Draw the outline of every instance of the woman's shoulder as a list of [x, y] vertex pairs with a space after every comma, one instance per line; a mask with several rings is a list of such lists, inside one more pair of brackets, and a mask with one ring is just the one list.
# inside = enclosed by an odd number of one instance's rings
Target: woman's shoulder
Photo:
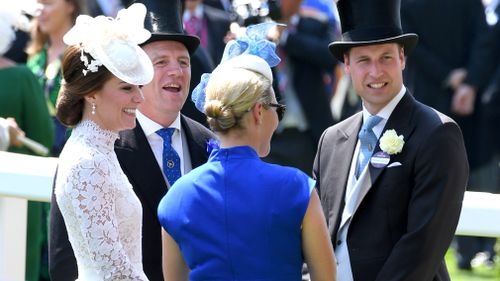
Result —
[[309, 177], [305, 172], [295, 167], [277, 164], [271, 163], [266, 162], [262, 161], [266, 169], [273, 173], [281, 174], [281, 175], [294, 177], [303, 178]]
[[98, 150], [88, 146], [84, 144], [74, 140], [67, 142], [59, 158], [60, 165], [63, 164], [70, 169], [86, 167], [96, 170], [96, 169], [103, 170], [107, 170], [109, 165], [109, 158], [103, 153]]
[[31, 70], [27, 66], [23, 64], [19, 64], [2, 69], [2, 79], [3, 79], [2, 83], [8, 83], [15, 84], [18, 89], [24, 89], [20, 94], [27, 95], [31, 95], [35, 94], [38, 95], [42, 95], [42, 90], [35, 76]]
[[294, 189], [301, 190], [310, 191], [315, 184], [315, 181], [307, 174], [303, 171], [299, 169], [294, 167], [275, 164], [263, 162], [264, 167], [260, 170], [261, 175], [260, 176], [262, 179], [266, 178], [270, 182], [277, 186], [280, 186], [289, 189]]
[[[0, 68], [2, 71], [2, 76], [14, 76], [17, 78], [21, 78], [25, 76], [29, 76], [29, 77], [33, 76], [33, 74], [29, 68], [26, 65], [22, 64], [12, 64], [14, 65], [9, 65], [2, 68]], [[15, 81], [11, 81], [14, 82], [20, 82], [17, 80]]]

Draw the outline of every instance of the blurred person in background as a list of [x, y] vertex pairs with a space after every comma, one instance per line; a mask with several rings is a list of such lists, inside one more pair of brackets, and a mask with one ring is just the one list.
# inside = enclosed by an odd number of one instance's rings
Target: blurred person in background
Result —
[[272, 142], [274, 148], [266, 159], [271, 162], [297, 167], [310, 175], [316, 146], [323, 131], [334, 123], [330, 105], [332, 87], [335, 83], [334, 68], [338, 62], [329, 52], [327, 46], [329, 42], [334, 41], [338, 32], [338, 25], [335, 6], [332, 0], [305, 0], [300, 7], [298, 13], [291, 17], [290, 21], [281, 34], [279, 46], [279, 54], [282, 60], [277, 69], [276, 75], [282, 102], [287, 105], [287, 111], [274, 136]]
[[89, 15], [94, 16], [105, 15], [113, 18], [116, 17], [118, 11], [123, 8], [130, 6], [124, 4], [130, 4], [131, 1], [111, 0], [86, 0], [87, 7], [88, 9]]
[[[5, 118], [10, 117], [16, 121], [9, 121], [12, 127], [16, 122], [20, 129], [24, 131], [25, 136], [49, 148], [53, 145], [53, 126], [45, 102], [41, 88], [32, 72], [24, 65], [20, 65], [3, 56], [15, 39], [15, 28], [29, 29], [29, 20], [23, 14], [21, 3], [3, 0], [0, 3], [0, 84], [3, 89], [0, 93], [0, 116]], [[43, 211], [47, 203], [28, 201], [28, 216], [26, 248], [26, 280], [48, 279], [46, 264], [42, 249], [46, 244], [47, 230], [45, 216]], [[19, 145], [14, 137], [10, 141], [16, 145], [10, 147], [7, 151], [34, 155], [35, 153], [24, 146]]]
[[[482, 96], [495, 67], [493, 58], [499, 47], [492, 43], [494, 39], [488, 26], [483, 5], [480, 0], [402, 0], [401, 9], [403, 30], [419, 34], [419, 43], [408, 57], [404, 77], [406, 84], [417, 100], [448, 115], [458, 123], [463, 133], [470, 169], [470, 174], [467, 191], [490, 191], [496, 189], [499, 184], [497, 161], [494, 160], [492, 136], [482, 117], [484, 108], [481, 102]], [[496, 239], [461, 236], [456, 236], [458, 269], [471, 270], [471, 261], [477, 252], [484, 248], [491, 252]], [[443, 18], [443, 11], [448, 15]]]
[[206, 50], [209, 54], [212, 60], [212, 62], [217, 63], [221, 60], [225, 45], [224, 39], [227, 33], [229, 32], [230, 22], [229, 14], [225, 12], [204, 4], [202, 0], [185, 0], [185, 9], [183, 15], [183, 20], [184, 28], [188, 34], [196, 36], [200, 38], [200, 47]]
[[[183, 26], [186, 33], [198, 37], [202, 43], [191, 56], [191, 80], [189, 90], [189, 95], [188, 100], [191, 100], [191, 95], [193, 90], [200, 82], [201, 74], [211, 72], [214, 68], [214, 64], [219, 62], [221, 58], [225, 43], [224, 38], [229, 29], [229, 18], [226, 12], [208, 6], [198, 0], [182, 0], [182, 14]], [[208, 127], [206, 117], [202, 112], [198, 111], [192, 102], [187, 101], [182, 108], [182, 113], [207, 127]]]
[[[66, 48], [62, 38], [65, 33], [72, 27], [78, 15], [87, 12], [84, 0], [37, 0], [40, 5], [40, 9], [32, 21], [31, 34], [31, 39], [27, 46], [26, 51], [28, 55], [28, 59], [27, 66], [35, 75], [42, 90], [42, 96], [45, 101], [45, 105], [52, 119], [54, 140], [50, 149], [51, 156], [58, 156], [67, 138], [66, 129], [55, 117], [55, 105], [61, 82], [61, 61], [63, 53]], [[43, 238], [43, 268], [48, 267], [47, 263], [47, 231], [46, 229], [48, 213], [50, 206], [48, 203], [37, 203], [41, 204], [40, 209], [42, 220], [41, 224], [43, 228], [39, 231]]]
[[19, 136], [24, 136], [25, 134], [18, 126], [14, 118], [4, 118], [0, 117], [0, 151], [6, 151], [11, 145], [14, 146], [21, 147], [22, 143], [18, 139]]
[[39, 13], [33, 20], [31, 39], [27, 47], [28, 59], [27, 65], [35, 75], [43, 89], [47, 107], [50, 114], [53, 118], [55, 133], [55, 141], [51, 151], [52, 156], [58, 156], [62, 148], [67, 137], [66, 133], [66, 129], [55, 117], [55, 105], [61, 82], [61, 59], [66, 47], [62, 39], [64, 35], [74, 24], [77, 16], [81, 14], [85, 14], [87, 11], [84, 0], [38, 0], [41, 6]]
[[[500, 134], [498, 129], [498, 125], [500, 121], [500, 54], [498, 51], [500, 48], [500, 25], [498, 21], [498, 16], [500, 13], [500, 6], [497, 1], [491, 1], [490, 5], [486, 8], [487, 21], [490, 26], [489, 36], [492, 42], [488, 44], [488, 62], [494, 65], [495, 68], [483, 92], [477, 97], [480, 109], [479, 124], [479, 134], [475, 137], [480, 140], [480, 144], [479, 153], [482, 153], [483, 157], [486, 161], [477, 169], [481, 181], [476, 181], [475, 184], [470, 186], [471, 191], [495, 193], [500, 193]], [[487, 237], [482, 237], [458, 236], [457, 241], [458, 267], [469, 270], [484, 264], [488, 269], [493, 269], [498, 260], [497, 250], [494, 248], [498, 239]]]

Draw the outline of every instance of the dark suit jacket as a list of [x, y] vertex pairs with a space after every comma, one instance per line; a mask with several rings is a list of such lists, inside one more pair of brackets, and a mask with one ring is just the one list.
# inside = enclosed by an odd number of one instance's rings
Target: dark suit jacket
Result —
[[337, 62], [330, 53], [327, 47], [329, 42], [333, 41], [333, 31], [328, 22], [321, 22], [312, 18], [305, 17], [301, 17], [297, 26], [296, 31], [290, 32], [284, 47], [292, 72], [291, 82], [306, 118], [311, 134], [313, 142], [317, 143], [321, 135], [325, 129], [334, 124], [334, 120], [331, 112], [330, 103], [330, 95], [327, 91], [324, 79], [324, 74], [328, 72], [332, 73]]
[[189, 95], [186, 102], [185, 102], [181, 111], [184, 115], [204, 125], [208, 128], [207, 118], [205, 114], [197, 110], [193, 101], [192, 103], [192, 92], [199, 83], [201, 79], [202, 74], [206, 73], [210, 73], [214, 70], [214, 65], [209, 55], [205, 49], [201, 48], [197, 48], [195, 52], [191, 56], [191, 73], [190, 88]]
[[[447, 77], [454, 68], [465, 67], [468, 71], [467, 83], [479, 89], [483, 89], [488, 79], [488, 71], [483, 67], [489, 59], [486, 50], [489, 43], [487, 33], [488, 29], [482, 4], [480, 0], [402, 0], [401, 7], [401, 18], [404, 31], [418, 33], [419, 41], [416, 47], [408, 56], [405, 71], [405, 83], [418, 100], [446, 114], [450, 111], [451, 91], [444, 86]], [[447, 16], [443, 17], [444, 12]]]
[[[157, 208], [160, 201], [166, 193], [169, 186], [165, 181], [162, 172], [155, 159], [152, 151], [142, 129], [138, 123], [135, 129], [121, 132], [120, 137], [115, 144], [115, 151], [121, 166], [132, 185], [134, 190], [141, 202], [143, 209], [143, 231], [142, 242], [143, 268], [150, 281], [162, 281], [162, 255], [161, 228], [157, 215]], [[76, 261], [70, 244], [68, 240], [66, 228], [53, 193], [50, 215], [49, 258], [49, 273], [52, 281], [73, 281], [78, 277]], [[206, 146], [208, 139], [216, 137], [210, 131], [200, 124], [182, 115], [181, 124], [187, 139], [189, 151], [193, 168], [199, 166], [207, 161], [208, 157]]]
[[[489, 161], [488, 157], [484, 157], [478, 149], [483, 145], [477, 136], [482, 129], [480, 119], [482, 109], [479, 102], [482, 93], [493, 70], [491, 62], [491, 38], [488, 34], [488, 28], [485, 17], [484, 8], [480, 0], [402, 0], [401, 7], [401, 19], [404, 31], [418, 33], [419, 41], [416, 47], [408, 56], [404, 73], [405, 84], [414, 95], [417, 100], [436, 109], [453, 118], [459, 125], [463, 132], [471, 171], [481, 166]], [[451, 112], [451, 102], [454, 91], [444, 85], [452, 69], [465, 68], [468, 72], [465, 83], [474, 86], [477, 91], [476, 106], [473, 114], [466, 116], [459, 116]], [[494, 52], [498, 53], [496, 47]]]
[[[468, 167], [463, 140], [460, 129], [453, 120], [418, 102], [407, 92], [391, 114], [384, 129], [395, 129], [397, 133], [403, 135], [405, 143], [401, 153], [391, 156], [390, 163], [401, 162], [402, 166], [377, 168], [370, 165], [371, 186], [364, 187], [367, 191], [352, 218], [347, 237], [348, 248], [353, 274], [355, 281], [389, 281], [394, 280], [417, 281], [450, 280], [443, 259], [453, 237], [457, 225], [468, 175]], [[320, 141], [313, 171], [334, 246], [345, 241], [337, 242], [337, 235], [342, 214], [345, 204], [344, 200], [349, 171], [362, 121], [361, 112], [324, 131]], [[381, 151], [378, 143], [374, 152]]]
[[208, 38], [207, 45], [206, 49], [210, 55], [215, 65], [218, 65], [220, 62], [225, 48], [224, 37], [228, 33], [231, 21], [230, 20], [228, 13], [212, 7], [210, 6], [204, 5], [203, 9], [204, 13], [204, 19], [206, 19], [207, 25], [207, 34]]
[[[490, 37], [492, 38], [491, 47], [491, 53], [489, 56], [491, 62], [496, 68], [489, 82], [488, 86], [481, 97], [482, 117], [481, 124], [484, 124], [484, 134], [480, 136], [480, 138], [484, 148], [484, 154], [493, 155], [492, 150], [500, 151], [500, 133], [498, 129], [498, 123], [500, 120], [500, 54], [498, 50], [500, 47], [500, 23], [498, 23], [490, 29]], [[495, 12], [500, 15], [500, 5], [498, 5]], [[482, 142], [488, 142], [485, 144]]]

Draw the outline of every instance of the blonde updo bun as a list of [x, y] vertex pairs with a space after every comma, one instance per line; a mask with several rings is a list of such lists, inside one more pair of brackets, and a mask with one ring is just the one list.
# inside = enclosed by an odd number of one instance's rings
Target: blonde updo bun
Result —
[[213, 131], [224, 132], [233, 128], [245, 128], [241, 118], [254, 106], [256, 102], [270, 102], [270, 93], [271, 83], [265, 76], [255, 71], [240, 67], [228, 67], [226, 66], [213, 72], [207, 85], [206, 90], [205, 106], [204, 108], [208, 123]]
[[234, 126], [237, 121], [235, 116], [230, 108], [224, 107], [222, 103], [218, 100], [209, 100], [205, 105], [205, 112], [207, 116], [207, 121], [212, 130], [217, 131], [224, 131]]

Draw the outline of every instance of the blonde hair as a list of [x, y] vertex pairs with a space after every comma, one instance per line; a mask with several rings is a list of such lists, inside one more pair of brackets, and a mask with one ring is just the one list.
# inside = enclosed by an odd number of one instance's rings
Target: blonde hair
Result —
[[267, 107], [266, 103], [271, 102], [271, 82], [266, 77], [259, 73], [243, 68], [234, 68], [230, 67], [214, 71], [207, 85], [204, 111], [207, 117], [208, 124], [212, 130], [224, 133], [233, 128], [244, 128], [241, 122], [241, 118], [258, 102], [262, 102]]

